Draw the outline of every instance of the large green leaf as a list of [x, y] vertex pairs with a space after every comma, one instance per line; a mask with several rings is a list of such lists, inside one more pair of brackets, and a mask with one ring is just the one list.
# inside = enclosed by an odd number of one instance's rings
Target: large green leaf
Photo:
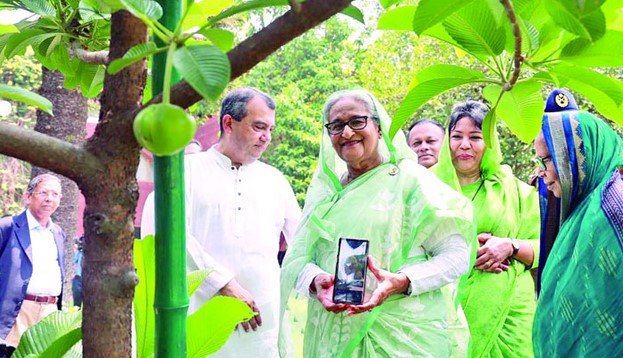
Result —
[[450, 89], [464, 84], [482, 81], [485, 79], [484, 75], [479, 71], [472, 70], [457, 66], [444, 64], [439, 64], [428, 67], [418, 73], [413, 81], [413, 85], [399, 107], [394, 116], [391, 124], [389, 136], [392, 138], [414, 112], [430, 99], [439, 94]]
[[154, 305], [155, 283], [155, 239], [154, 235], [149, 235], [141, 240], [135, 240], [133, 254], [135, 267], [139, 278], [139, 282], [135, 289], [134, 298], [134, 304], [136, 335], [136, 348], [138, 357], [149, 357], [154, 353], [155, 347], [155, 322]]
[[187, 357], [195, 358], [202, 358], [215, 352], [222, 347], [229, 337], [238, 323], [248, 320], [254, 316], [254, 312], [250, 309], [248, 305], [241, 301], [230, 297], [220, 296], [216, 296], [211, 299], [197, 311], [188, 317], [187, 326]]
[[386, 9], [393, 5], [403, 1], [404, 0], [380, 0], [380, 2], [384, 9]]
[[52, 17], [56, 16], [56, 12], [52, 6], [51, 6], [47, 0], [20, 0], [27, 9], [32, 12], [43, 17], [48, 16]]
[[199, 270], [191, 272], [187, 276], [188, 296], [191, 297], [201, 284], [213, 270], [209, 269], [202, 269], [204, 270]]
[[253, 0], [251, 1], [243, 2], [238, 5], [229, 8], [223, 11], [219, 14], [211, 18], [208, 23], [210, 27], [211, 26], [216, 23], [225, 19], [243, 12], [267, 7], [280, 6], [289, 6], [288, 0]]
[[587, 40], [578, 40], [571, 43], [564, 48], [561, 54], [560, 59], [567, 62], [586, 67], [623, 67], [623, 32], [615, 31], [610, 30], [600, 39], [593, 43]]
[[623, 101], [623, 92], [620, 87], [618, 81], [598, 72], [582, 67], [563, 64], [558, 64], [550, 68], [550, 72], [556, 74], [559, 78], [563, 77], [569, 79], [573, 79], [578, 82], [584, 83], [592, 87], [601, 92], [612, 100], [618, 107]]
[[[508, 92], [504, 92], [497, 107], [497, 117], [503, 120], [517, 137], [525, 143], [530, 143], [536, 136], [539, 132], [544, 105], [544, 101], [540, 92], [543, 85], [535, 80], [530, 80], [518, 83]], [[483, 91], [483, 96], [492, 103], [496, 103], [500, 94], [503, 90], [501, 86], [497, 85], [489, 85]]]
[[499, 25], [489, 7], [483, 5], [479, 2], [472, 2], [447, 18], [443, 23], [444, 27], [450, 36], [465, 49], [469, 52], [475, 55], [482, 55], [497, 56], [503, 52], [506, 40], [506, 35], [503, 26]]
[[365, 23], [364, 18], [364, 16], [360, 9], [351, 4], [339, 13], [348, 16], [357, 21], [363, 24]]
[[9, 35], [7, 39], [6, 45], [4, 47], [4, 56], [7, 58], [11, 58], [16, 55], [22, 55], [25, 53], [25, 49], [33, 43], [32, 38], [35, 38], [40, 35], [45, 33], [43, 30], [35, 29], [26, 29], [18, 33], [14, 33]]
[[148, 19], [154, 21], [159, 19], [162, 17], [163, 13], [162, 7], [154, 0], [120, 0], [124, 7], [135, 16], [143, 20]]
[[176, 50], [173, 57], [173, 63], [175, 67], [187, 82], [199, 93], [204, 97], [216, 101], [229, 82], [230, 76], [230, 65], [227, 56], [215, 46], [205, 45], [195, 46], [183, 47]]
[[434, 25], [444, 20], [449, 16], [464, 6], [472, 2], [474, 0], [449, 0], [445, 1], [431, 0], [421, 0], [418, 5], [413, 20], [413, 29], [418, 35]]
[[158, 48], [154, 42], [148, 42], [141, 44], [137, 45], [128, 50], [122, 57], [114, 60], [109, 64], [108, 69], [108, 73], [112, 75], [117, 73], [128, 66], [145, 58], [159, 52], [166, 51], [167, 47]]
[[53, 115], [53, 106], [51, 102], [47, 99], [37, 94], [21, 88], [10, 86], [4, 84], [0, 84], [0, 97], [16, 101], [25, 103], [29, 105], [34, 106], [51, 115]]
[[207, 23], [208, 19], [220, 13], [233, 5], [233, 0], [205, 0], [197, 2], [197, 1], [190, 3], [187, 13], [183, 20], [183, 28], [189, 30], [194, 27], [200, 27]]
[[39, 357], [61, 357], [77, 343], [81, 338], [81, 324], [82, 318], [81, 311], [59, 311], [49, 315], [26, 331], [21, 338], [20, 343], [12, 357], [17, 358], [27, 357], [31, 355]]
[[18, 28], [14, 25], [10, 24], [0, 24], [0, 34], [13, 33], [19, 32]]
[[103, 87], [104, 78], [106, 69], [103, 65], [99, 65], [89, 64], [81, 62], [78, 69], [77, 74], [80, 78], [80, 88], [83, 95], [88, 98], [93, 98], [97, 96], [101, 91]]
[[209, 28], [199, 32], [203, 35], [213, 44], [223, 51], [223, 52], [227, 52], [233, 48], [235, 35], [231, 32], [223, 29], [215, 28]]
[[416, 8], [415, 6], [402, 6], [387, 11], [381, 15], [378, 21], [378, 29], [383, 30], [396, 30], [413, 31], [413, 18], [415, 14]]
[[595, 40], [604, 34], [603, 28], [605, 28], [605, 19], [602, 14], [598, 15], [591, 13], [579, 14], [573, 6], [569, 5], [569, 2], [564, 0], [545, 0], [547, 10], [552, 19], [560, 26], [574, 34], [588, 39]]

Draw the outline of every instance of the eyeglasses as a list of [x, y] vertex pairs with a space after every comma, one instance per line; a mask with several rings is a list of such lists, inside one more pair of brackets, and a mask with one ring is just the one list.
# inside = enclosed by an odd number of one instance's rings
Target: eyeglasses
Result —
[[353, 116], [347, 122], [337, 120], [330, 123], [325, 124], [325, 128], [326, 127], [330, 135], [337, 135], [343, 132], [343, 131], [347, 124], [352, 130], [361, 130], [365, 128], [367, 124], [368, 119], [372, 118], [376, 119], [376, 117], [362, 116]]
[[549, 161], [551, 161], [551, 156], [541, 157], [538, 156], [533, 159], [533, 160], [538, 166], [541, 170], [545, 171], [547, 168], [546, 163]]
[[39, 191], [41, 192], [33, 192], [32, 194], [42, 199], [46, 198], [49, 196], [50, 196], [54, 199], [59, 199], [63, 196], [59, 193], [55, 192]]

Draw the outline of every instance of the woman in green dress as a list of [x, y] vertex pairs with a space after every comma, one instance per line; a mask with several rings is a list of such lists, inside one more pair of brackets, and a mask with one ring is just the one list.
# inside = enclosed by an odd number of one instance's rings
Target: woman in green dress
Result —
[[[569, 92], [557, 89], [548, 98], [541, 132], [535, 141], [541, 184], [555, 196], [544, 207], [543, 228], [545, 238], [555, 237], [553, 243], [543, 241], [541, 286], [534, 326], [534, 344], [536, 357], [608, 357], [623, 353], [623, 269], [623, 172], [623, 141], [605, 122], [586, 112], [578, 111], [577, 104]], [[547, 209], [553, 205], [557, 210], [557, 214]], [[553, 235], [545, 235], [547, 229], [554, 231]], [[551, 230], [551, 222], [558, 224]], [[547, 195], [542, 194], [544, 202]]]
[[[534, 283], [529, 269], [537, 265], [539, 241], [539, 215], [538, 196], [534, 188], [518, 180], [512, 173], [509, 167], [501, 164], [498, 136], [487, 138], [483, 137], [482, 125], [488, 109], [484, 104], [474, 101], [467, 101], [454, 106], [448, 126], [448, 143], [442, 148], [439, 163], [431, 169], [444, 181], [472, 201], [478, 241], [475, 263], [460, 298], [469, 325], [471, 336], [471, 357], [533, 357], [531, 331], [536, 302]], [[486, 138], [490, 143], [489, 148], [485, 144]]]
[[[462, 276], [469, 268], [470, 239], [474, 234], [469, 201], [458, 195], [417, 162], [417, 157], [409, 148], [401, 131], [391, 141], [387, 134], [391, 121], [384, 109], [370, 93], [362, 90], [349, 90], [334, 94], [327, 100], [324, 110], [325, 129], [322, 139], [318, 166], [308, 190], [302, 223], [284, 259], [282, 270], [282, 295], [285, 303], [293, 288], [309, 300], [304, 340], [304, 357], [413, 357], [417, 356], [446, 357], [451, 354], [453, 342], [448, 331], [448, 315], [456, 317], [456, 310], [446, 308], [451, 299], [444, 296], [442, 289]], [[360, 305], [335, 304], [332, 298], [339, 237], [369, 239], [368, 275], [364, 303]]]

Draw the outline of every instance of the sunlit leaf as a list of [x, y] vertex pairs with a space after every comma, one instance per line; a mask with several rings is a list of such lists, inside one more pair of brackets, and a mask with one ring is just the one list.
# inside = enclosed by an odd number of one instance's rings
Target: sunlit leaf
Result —
[[223, 29], [215, 28], [209, 28], [199, 32], [203, 35], [213, 44], [219, 48], [222, 52], [227, 52], [233, 48], [235, 36], [232, 32]]
[[405, 97], [393, 118], [389, 135], [391, 139], [398, 130], [399, 130], [414, 112], [430, 99], [437, 95], [455, 87], [465, 84], [481, 81], [485, 79], [484, 75], [479, 71], [472, 70], [452, 65], [440, 64], [428, 67], [418, 73], [414, 80], [414, 84]]
[[386, 9], [392, 6], [393, 5], [403, 1], [404, 0], [380, 0], [380, 2], [384, 9]]
[[83, 95], [88, 98], [93, 98], [97, 96], [101, 91], [103, 87], [104, 78], [105, 74], [105, 67], [102, 65], [86, 64], [88, 63], [81, 62], [78, 70], [76, 73], [80, 78], [80, 88]]
[[593, 43], [587, 40], [577, 40], [571, 43], [564, 48], [561, 54], [560, 59], [567, 62], [587, 67], [619, 67], [623, 66], [623, 32], [615, 31], [608, 31], [604, 36], [597, 41]]
[[51, 115], [53, 114], [53, 106], [51, 102], [47, 99], [37, 94], [21, 88], [7, 85], [3, 84], [0, 84], [0, 97], [28, 104], [34, 106]]
[[139, 278], [139, 282], [135, 289], [134, 296], [134, 307], [135, 319], [137, 356], [142, 357], [149, 357], [154, 353], [155, 347], [155, 320], [154, 305], [155, 283], [155, 239], [154, 235], [148, 235], [141, 240], [135, 240], [134, 243], [133, 259], [137, 274]]
[[248, 305], [241, 301], [230, 297], [220, 296], [216, 296], [211, 299], [197, 311], [189, 316], [187, 322], [187, 357], [192, 357], [203, 358], [215, 352], [223, 346], [231, 334], [238, 323], [248, 320], [254, 316], [254, 312], [250, 309]]
[[0, 34], [11, 33], [19, 32], [18, 28], [14, 25], [10, 24], [6, 25], [4, 24], [0, 24]]
[[56, 16], [56, 12], [52, 6], [45, 0], [20, 0], [27, 9], [32, 12], [43, 17], [44, 16]]
[[230, 65], [227, 56], [215, 46], [203, 45], [193, 46], [183, 47], [176, 50], [173, 57], [173, 63], [175, 67], [188, 83], [199, 93], [204, 97], [216, 101], [229, 82], [230, 76]]
[[[525, 143], [531, 142], [539, 132], [544, 105], [544, 100], [540, 93], [542, 84], [534, 80], [519, 82], [508, 92], [503, 93], [496, 111], [498, 118], [502, 119], [516, 136]], [[483, 91], [483, 96], [494, 104], [503, 88], [498, 85], [489, 85]]]
[[547, 4], [546, 9], [553, 20], [559, 25], [572, 33], [584, 38], [595, 40], [603, 34], [603, 28], [605, 28], [605, 19], [602, 14], [595, 15], [591, 13], [584, 14], [583, 17], [576, 13], [574, 8], [568, 4], [570, 2], [554, 0], [547, 0]]
[[472, 2], [474, 0], [450, 0], [446, 1], [430, 0], [421, 0], [418, 5], [413, 20], [413, 30], [418, 34], [420, 34], [427, 29], [444, 20], [449, 16], [464, 6]]
[[465, 49], [469, 52], [476, 55], [484, 55], [497, 56], [503, 51], [506, 40], [505, 33], [502, 26], [498, 24], [489, 8], [478, 2], [473, 2], [446, 18], [443, 24], [446, 30], [451, 37]]
[[207, 277], [213, 270], [207, 269], [200, 270], [194, 271], [188, 274], [187, 277], [188, 296], [192, 296], [192, 295], [204, 281]]
[[183, 25], [184, 29], [190, 29], [196, 26], [201, 26], [207, 23], [209, 17], [217, 15], [233, 5], [233, 0], [221, 0], [217, 1], [211, 0], [204, 0], [199, 2], [191, 2], [186, 16], [183, 20]]
[[22, 336], [18, 347], [11, 357], [16, 358], [23, 358], [32, 355], [39, 357], [61, 357], [73, 346], [81, 339], [81, 324], [82, 318], [81, 311], [57, 311], [47, 316], [42, 320], [28, 329]]
[[163, 14], [162, 7], [156, 1], [152, 0], [119, 0], [127, 10], [135, 16], [142, 19], [146, 18], [153, 21], [161, 18]]
[[381, 15], [378, 21], [378, 29], [387, 30], [398, 30], [413, 31], [413, 18], [415, 14], [416, 8], [415, 6], [402, 6], [387, 11]]
[[363, 24], [365, 23], [364, 18], [364, 16], [360, 9], [351, 4], [350, 5], [340, 12], [342, 14], [352, 18], [353, 19]]
[[133, 47], [124, 54], [123, 57], [114, 60], [109, 64], [108, 69], [109, 74], [113, 75], [130, 65], [143, 59], [148, 56], [152, 55], [159, 52], [165, 51], [167, 47], [158, 49], [155, 43], [151, 42], [146, 43], [137, 45]]

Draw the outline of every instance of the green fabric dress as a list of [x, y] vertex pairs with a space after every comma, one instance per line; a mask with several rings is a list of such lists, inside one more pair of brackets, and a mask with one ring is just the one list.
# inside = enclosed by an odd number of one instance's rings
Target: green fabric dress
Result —
[[607, 357], [619, 355], [623, 352], [623, 229], [623, 175], [619, 170], [623, 164], [623, 140], [603, 121], [586, 112], [574, 111], [565, 111], [554, 113], [545, 113], [542, 128], [545, 140], [560, 180], [562, 192], [559, 216], [561, 225], [542, 272], [540, 293], [534, 326], [534, 345], [536, 357]]
[[[470, 274], [461, 296], [461, 302], [469, 325], [471, 336], [471, 357], [533, 357], [531, 330], [536, 304], [536, 296], [533, 279], [528, 267], [518, 260], [511, 260], [510, 270], [499, 273], [492, 273], [473, 269]], [[494, 132], [490, 140], [485, 132], [485, 142], [489, 143], [485, 151], [481, 165], [481, 181], [461, 187], [452, 162], [448, 141], [449, 133], [441, 150], [438, 164], [432, 168], [439, 178], [473, 201], [474, 218], [478, 233], [491, 233], [495, 236], [529, 241], [534, 250], [534, 267], [538, 265], [539, 235], [540, 223], [538, 197], [535, 189], [514, 177], [510, 168], [501, 164], [498, 135]], [[475, 247], [478, 239], [474, 236]]]
[[[370, 240], [369, 254], [381, 268], [394, 272], [409, 265], [414, 265], [429, 259], [421, 246], [424, 241], [443, 240], [448, 235], [457, 234], [463, 237], [473, 237], [474, 231], [470, 203], [442, 183], [430, 172], [417, 164], [417, 157], [408, 147], [403, 134], [398, 132], [392, 144], [387, 136], [390, 120], [384, 110], [372, 95], [368, 94], [375, 102], [377, 115], [380, 119], [383, 136], [378, 149], [388, 161], [369, 171], [343, 187], [339, 179], [346, 171], [345, 163], [337, 156], [326, 133], [323, 134], [318, 167], [308, 191], [303, 218], [295, 238], [284, 259], [282, 270], [282, 302], [286, 302], [301, 272], [307, 263], [314, 263], [329, 274], [335, 271], [339, 237], [364, 238]], [[317, 299], [309, 299], [304, 344], [304, 357], [449, 357], [453, 348], [453, 337], [449, 334], [448, 321], [457, 322], [457, 313], [447, 290], [435, 289], [418, 295], [394, 295], [369, 313], [349, 316], [344, 312], [337, 314], [326, 311]], [[375, 277], [368, 272], [366, 292], [371, 292], [375, 286]], [[463, 338], [469, 334], [464, 325]], [[460, 327], [451, 333], [461, 333]]]

